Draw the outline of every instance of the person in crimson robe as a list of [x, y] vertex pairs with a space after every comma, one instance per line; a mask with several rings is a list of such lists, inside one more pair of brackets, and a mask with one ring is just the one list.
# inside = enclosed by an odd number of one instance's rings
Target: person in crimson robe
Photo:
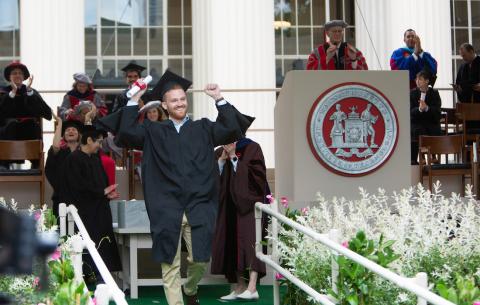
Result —
[[[258, 278], [264, 276], [266, 271], [265, 264], [256, 258], [255, 251], [255, 220], [254, 207], [256, 202], [264, 202], [269, 192], [266, 175], [266, 168], [263, 154], [259, 144], [245, 137], [237, 142], [220, 147], [216, 150], [220, 175], [220, 182], [219, 209], [214, 240], [212, 248], [212, 261], [211, 270], [212, 274], [224, 274], [230, 283], [235, 283], [229, 295], [222, 296], [220, 300], [229, 301], [237, 299], [244, 300], [254, 300], [259, 298], [256, 286]], [[244, 280], [248, 278], [248, 283]]]
[[368, 70], [368, 66], [362, 52], [357, 49], [351, 44], [347, 42], [343, 42], [344, 30], [348, 25], [347, 23], [342, 20], [333, 20], [326, 23], [324, 27], [326, 36], [328, 36], [329, 41], [317, 46], [309, 56], [306, 66], [307, 70]]
[[[112, 222], [112, 216], [109, 203], [109, 200], [117, 198], [116, 185], [108, 185], [108, 179], [98, 154], [103, 138], [102, 133], [89, 124], [82, 127], [82, 135], [80, 144], [80, 148], [70, 153], [66, 158], [64, 162], [60, 192], [60, 201], [69, 204], [73, 204], [77, 209], [80, 217], [97, 248], [99, 253], [110, 272], [122, 270], [118, 249], [113, 231]], [[102, 281], [101, 277], [90, 255], [85, 253], [83, 256], [84, 266], [84, 275], [88, 278], [94, 273], [98, 283]]]

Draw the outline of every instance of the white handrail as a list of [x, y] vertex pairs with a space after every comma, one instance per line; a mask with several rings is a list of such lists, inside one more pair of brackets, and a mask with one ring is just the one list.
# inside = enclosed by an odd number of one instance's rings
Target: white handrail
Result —
[[[66, 206], [64, 203], [61, 203], [59, 207], [60, 223], [60, 233], [65, 235], [66, 229], [66, 221], [65, 216], [68, 215], [72, 217], [75, 224], [83, 240], [84, 245], [89, 252], [108, 289], [116, 304], [121, 305], [128, 305], [127, 301], [126, 303], [124, 292], [120, 290], [109, 271], [100, 255], [99, 254], [95, 244], [91, 239], [81, 219], [75, 206], [73, 205]], [[69, 232], [70, 234], [73, 232]]]
[[[455, 305], [455, 304], [433, 293], [410, 279], [405, 278], [377, 264], [341, 245], [329, 239], [327, 235], [318, 233], [310, 228], [303, 226], [278, 212], [273, 210], [268, 205], [258, 202], [255, 204], [256, 230], [256, 250], [258, 259], [262, 259], [264, 255], [261, 250], [261, 212], [265, 213], [301, 232], [324, 245], [334, 251], [356, 262], [384, 278], [392, 282], [401, 288], [409, 291], [435, 305]], [[283, 275], [287, 277], [278, 267], [277, 262], [264, 260], [265, 263], [277, 270]], [[315, 298], [315, 294], [314, 296], [299, 286], [303, 290], [311, 296]]]

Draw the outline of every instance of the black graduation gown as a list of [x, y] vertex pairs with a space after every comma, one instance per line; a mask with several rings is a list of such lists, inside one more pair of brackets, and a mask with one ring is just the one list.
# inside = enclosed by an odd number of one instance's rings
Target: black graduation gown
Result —
[[38, 92], [34, 89], [32, 95], [28, 97], [26, 90], [26, 86], [22, 84], [22, 87], [18, 89], [15, 98], [10, 98], [9, 93], [11, 90], [11, 86], [4, 87], [0, 98], [0, 138], [8, 140], [23, 140], [40, 139], [42, 138], [41, 129], [39, 122], [40, 118], [44, 118], [48, 120], [52, 119], [52, 113], [50, 108], [42, 98]]
[[60, 201], [61, 186], [61, 182], [63, 178], [63, 169], [66, 158], [71, 152], [69, 147], [62, 148], [55, 154], [52, 147], [50, 147], [45, 165], [45, 174], [49, 183], [53, 189], [52, 199], [54, 216], [58, 217], [58, 208]]
[[441, 114], [441, 99], [438, 91], [429, 87], [425, 97], [425, 101], [429, 108], [429, 110], [425, 112], [420, 112], [418, 107], [421, 94], [420, 90], [417, 88], [412, 90], [410, 94], [410, 110], [411, 132], [411, 159], [412, 161], [416, 160], [418, 153], [418, 140], [420, 135], [425, 135], [436, 136], [441, 135], [441, 128], [440, 124]]
[[175, 256], [180, 236], [182, 217], [185, 212], [192, 230], [193, 259], [197, 262], [208, 262], [210, 258], [212, 238], [214, 233], [218, 202], [218, 180], [219, 172], [214, 152], [214, 147], [233, 142], [240, 138], [254, 119], [243, 115], [228, 103], [217, 107], [219, 113], [215, 122], [205, 119], [193, 121], [189, 120], [183, 125], [178, 133], [171, 120], [156, 122], [146, 120], [141, 124], [137, 123], [138, 106], [126, 106], [121, 111], [120, 123], [110, 118], [101, 119], [100, 123], [107, 123], [109, 129], [119, 127], [117, 134], [129, 147], [143, 148], [142, 172], [143, 189], [147, 210], [150, 220], [153, 244], [153, 256], [156, 261], [171, 264]]
[[115, 96], [113, 104], [112, 113], [119, 111], [119, 110], [127, 104], [129, 99], [128, 98], [126, 95], [127, 91], [128, 93], [129, 88], [126, 89], [116, 96]]
[[[112, 217], [108, 198], [104, 194], [104, 189], [108, 186], [107, 177], [100, 160], [97, 154], [88, 155], [79, 149], [69, 154], [66, 158], [64, 163], [63, 176], [60, 189], [61, 193], [60, 200], [69, 204], [73, 204], [78, 210], [79, 215], [83, 222], [91, 238], [95, 243], [102, 258], [110, 271], [117, 271], [121, 270], [121, 264], [117, 246], [113, 232], [112, 223]], [[94, 272], [98, 273], [92, 260], [90, 255], [84, 255], [84, 268], [87, 267], [86, 273], [89, 267], [93, 268]]]
[[472, 102], [472, 95], [473, 97], [473, 102], [480, 103], [480, 91], [474, 91], [472, 88], [473, 85], [480, 83], [480, 56], [476, 56], [471, 65], [467, 63], [463, 63], [460, 67], [457, 74], [456, 83], [458, 85], [462, 88], [462, 92], [457, 92], [457, 96], [459, 101], [464, 103], [468, 103]]

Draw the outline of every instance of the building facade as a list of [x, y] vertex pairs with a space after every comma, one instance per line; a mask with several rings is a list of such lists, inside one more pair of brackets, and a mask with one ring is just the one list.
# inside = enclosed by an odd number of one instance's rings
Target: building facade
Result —
[[[72, 73], [85, 71], [100, 83], [113, 87], [123, 87], [121, 67], [133, 59], [146, 67], [149, 74], [157, 78], [167, 67], [194, 81], [194, 91], [191, 95], [191, 113], [193, 117], [215, 117], [215, 106], [199, 91], [207, 82], [218, 82], [222, 88], [231, 89], [225, 95], [237, 108], [258, 118], [247, 135], [261, 143], [265, 153], [268, 167], [274, 167], [273, 150], [273, 112], [276, 92], [259, 90], [280, 87], [285, 74], [292, 69], [303, 69], [309, 54], [316, 45], [324, 41], [323, 25], [327, 20], [343, 19], [349, 24], [344, 38], [358, 47], [365, 55], [370, 69], [389, 70], [388, 61], [393, 50], [403, 45], [403, 33], [408, 28], [414, 28], [422, 39], [423, 47], [435, 57], [439, 64], [437, 87], [448, 87], [454, 78], [461, 59], [458, 55], [458, 46], [464, 42], [471, 42], [476, 49], [480, 49], [480, 0], [408, 0], [401, 2], [389, 0], [43, 0], [0, 0], [0, 11], [5, 12], [0, 22], [0, 70], [12, 60], [22, 60], [35, 76], [34, 87], [45, 92], [44, 97], [54, 110], [59, 105], [65, 92], [72, 86]], [[445, 91], [442, 95], [444, 107], [453, 105], [453, 93]], [[47, 148], [53, 126], [45, 123]]]

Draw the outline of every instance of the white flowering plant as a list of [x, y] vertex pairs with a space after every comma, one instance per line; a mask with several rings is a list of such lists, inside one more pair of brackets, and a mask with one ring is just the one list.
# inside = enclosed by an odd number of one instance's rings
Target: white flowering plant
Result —
[[[419, 272], [427, 272], [430, 287], [434, 292], [439, 293], [437, 284], [442, 283], [447, 287], [454, 287], [456, 283], [456, 275], [460, 274], [475, 279], [475, 285], [479, 286], [480, 264], [480, 218], [477, 203], [469, 187], [464, 199], [454, 193], [449, 197], [442, 195], [438, 181], [431, 193], [420, 185], [388, 195], [380, 188], [376, 194], [370, 194], [360, 187], [360, 199], [356, 200], [335, 197], [329, 201], [319, 193], [316, 205], [294, 212], [288, 208], [288, 215], [301, 224], [311, 228], [320, 233], [325, 233], [332, 229], [339, 229], [343, 240], [348, 241], [355, 237], [360, 230], [370, 239], [379, 240], [382, 235], [385, 240], [395, 241], [391, 246], [392, 251], [400, 256], [390, 263], [389, 268], [406, 277], [412, 277]], [[320, 292], [328, 294], [331, 286], [331, 252], [319, 243], [297, 231], [291, 229], [283, 225], [279, 232], [278, 245], [282, 263], [288, 270]], [[383, 296], [379, 299], [371, 301], [370, 305], [383, 304], [416, 304], [416, 297], [375, 276], [377, 294]], [[302, 293], [290, 284], [285, 295], [286, 304], [314, 304]]]

